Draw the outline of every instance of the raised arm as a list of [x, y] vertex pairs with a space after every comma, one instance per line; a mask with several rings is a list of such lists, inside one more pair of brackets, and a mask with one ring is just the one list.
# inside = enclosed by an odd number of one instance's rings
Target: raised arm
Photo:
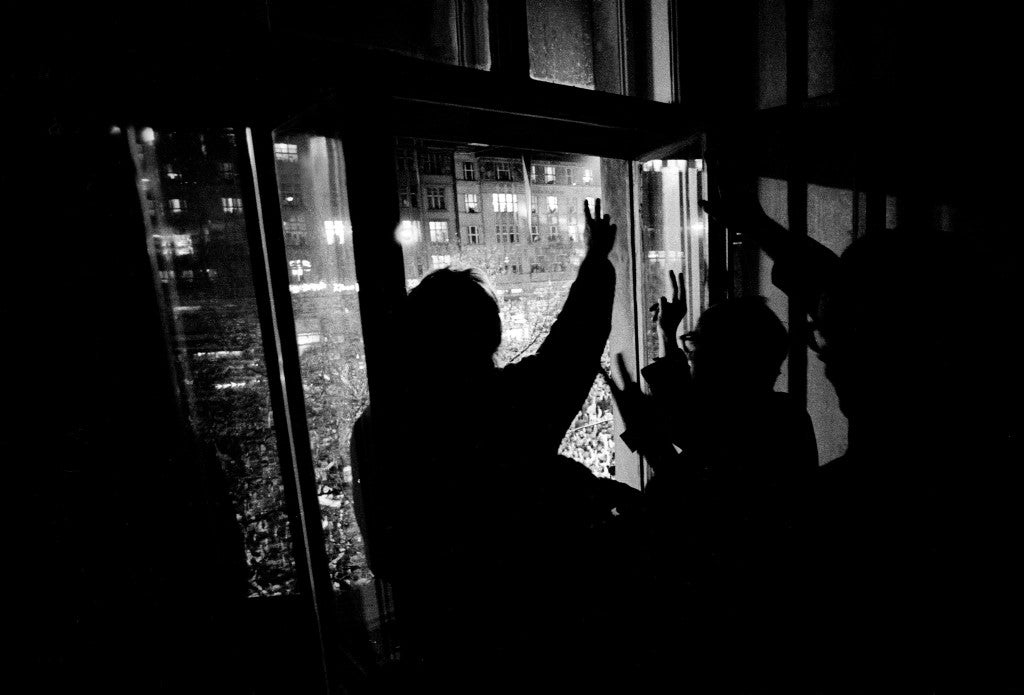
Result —
[[613, 246], [617, 227], [611, 223], [609, 215], [601, 216], [601, 200], [597, 199], [593, 216], [588, 204], [584, 203], [587, 251], [561, 311], [535, 356], [529, 359], [535, 366], [539, 363], [547, 369], [556, 370], [573, 367], [583, 363], [588, 363], [588, 370], [592, 370], [591, 380], [596, 377], [598, 364], [611, 329], [611, 313], [615, 284], [615, 271], [608, 257]]
[[556, 447], [586, 398], [600, 368], [600, 361], [611, 330], [611, 315], [615, 285], [615, 271], [608, 257], [613, 246], [617, 229], [608, 215], [601, 215], [601, 202], [598, 198], [592, 215], [589, 205], [585, 205], [587, 251], [561, 311], [537, 353], [505, 368], [510, 385], [521, 391], [534, 393], [529, 409], [545, 443]]

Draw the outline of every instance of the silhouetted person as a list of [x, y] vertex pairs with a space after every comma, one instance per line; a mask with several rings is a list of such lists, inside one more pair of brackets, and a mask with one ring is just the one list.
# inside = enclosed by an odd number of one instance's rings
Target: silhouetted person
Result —
[[662, 338], [663, 355], [642, 371], [652, 390], [644, 422], [627, 421], [626, 442], [639, 448], [657, 468], [646, 494], [658, 573], [654, 600], [666, 620], [656, 628], [664, 660], [686, 664], [683, 678], [691, 683], [729, 690], [777, 681], [791, 657], [802, 619], [793, 606], [802, 589], [806, 553], [798, 527], [808, 485], [817, 467], [817, 449], [810, 417], [786, 395], [773, 390], [789, 346], [785, 328], [761, 297], [734, 298], [712, 306], [701, 315], [695, 330], [682, 336], [683, 350], [675, 337], [687, 309], [673, 272], [673, 295], [653, 307]]
[[624, 575], [616, 527], [634, 492], [625, 485], [595, 478], [585, 466], [557, 455], [558, 446], [593, 385], [610, 329], [615, 273], [608, 259], [616, 230], [597, 202], [593, 219], [587, 205], [587, 252], [562, 310], [536, 354], [498, 369], [493, 359], [503, 336], [497, 299], [480, 272], [444, 269], [430, 274], [409, 294], [401, 333], [409, 339], [409, 360], [400, 367], [407, 390], [407, 419], [395, 427], [402, 454], [386, 491], [397, 499], [389, 557], [401, 619], [414, 628], [408, 638], [422, 659], [425, 677], [445, 686], [482, 692], [531, 683], [539, 687], [541, 676], [571, 673], [574, 679], [601, 678], [603, 657], [618, 618], [611, 604], [610, 577]]
[[[973, 298], [984, 282], [971, 247], [939, 231], [911, 229], [881, 230], [858, 239], [838, 258], [812, 240], [794, 237], [767, 217], [757, 204], [712, 208], [727, 224], [757, 240], [774, 259], [773, 281], [809, 311], [816, 330], [811, 345], [821, 359], [849, 423], [848, 452], [820, 469], [816, 486], [816, 632], [810, 662], [829, 686], [877, 687], [881, 683], [946, 684], [954, 674], [980, 680], [993, 676], [993, 666], [1018, 661], [1019, 633], [1021, 573], [1007, 552], [1020, 544], [1019, 462], [1008, 462], [991, 363], [1001, 328], [983, 304]], [[978, 339], [979, 331], [995, 340]]]

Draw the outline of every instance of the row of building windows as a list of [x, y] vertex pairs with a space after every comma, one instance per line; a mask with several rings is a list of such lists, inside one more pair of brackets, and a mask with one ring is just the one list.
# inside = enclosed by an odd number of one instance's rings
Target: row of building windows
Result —
[[[512, 193], [492, 193], [492, 211], [497, 212], [518, 212], [518, 194]], [[447, 209], [446, 195], [444, 187], [427, 186], [426, 190], [427, 198], [427, 209], [431, 211], [442, 211]], [[418, 197], [415, 187], [405, 186], [400, 188], [399, 194], [400, 204], [402, 208], [418, 208]], [[463, 197], [463, 208], [466, 214], [475, 214], [481, 212], [479, 193], [465, 193]], [[547, 214], [554, 214], [559, 212], [559, 197], [553, 195], [545, 196]], [[576, 212], [576, 205], [571, 199], [567, 210], [571, 214]], [[300, 204], [293, 203], [286, 196], [285, 204]], [[592, 206], [594, 198], [585, 198]], [[534, 208], [532, 212], [536, 214], [538, 209]]]
[[[583, 168], [581, 172], [575, 167], [550, 165], [530, 165], [530, 182], [535, 183], [570, 185], [593, 183], [593, 169]], [[447, 152], [425, 151], [420, 154], [421, 171], [426, 174], [439, 175], [451, 175], [451, 154]], [[513, 174], [514, 163], [510, 161], [488, 160], [484, 162], [486, 178], [501, 181], [512, 181], [518, 179]], [[398, 173], [409, 176], [415, 173], [415, 155], [410, 149], [398, 149], [396, 155]], [[479, 178], [477, 161], [461, 161], [459, 171], [463, 180], [472, 181]], [[293, 161], [294, 146], [279, 145], [279, 159]]]
[[[417, 243], [421, 240], [420, 221], [405, 220], [400, 223], [397, 236], [400, 242], [407, 245]], [[514, 224], [498, 224], [495, 228], [495, 241], [500, 244], [518, 244], [521, 238], [519, 227]], [[428, 222], [429, 238], [431, 243], [451, 243], [448, 220], [433, 220]], [[485, 243], [482, 229], [477, 225], [468, 225], [463, 228], [466, 245], [480, 245]], [[558, 224], [546, 225], [546, 240], [554, 242], [563, 241], [562, 232]], [[573, 243], [579, 240], [579, 226], [571, 223], [566, 229], [566, 238]], [[540, 225], [531, 225], [529, 239], [531, 243], [541, 242], [543, 238]], [[297, 231], [296, 227], [286, 221], [285, 232]], [[331, 238], [330, 231], [327, 238]]]
[[[220, 197], [222, 211], [227, 214], [236, 214], [242, 212], [243, 207], [241, 198], [235, 197]], [[178, 198], [172, 198], [168, 200], [168, 212], [173, 215], [180, 214], [188, 210], [187, 200]]]

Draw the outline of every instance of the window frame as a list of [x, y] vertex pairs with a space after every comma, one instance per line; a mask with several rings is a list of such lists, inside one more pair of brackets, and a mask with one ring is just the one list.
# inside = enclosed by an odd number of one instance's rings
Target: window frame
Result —
[[[321, 101], [294, 103], [300, 84], [290, 85], [286, 96], [265, 93], [281, 87], [266, 79], [259, 98], [213, 102], [199, 120], [237, 128], [236, 146], [242, 155], [237, 177], [242, 185], [242, 211], [246, 218], [260, 321], [274, 416], [301, 595], [316, 635], [324, 683], [331, 692], [348, 670], [337, 621], [333, 617], [334, 596], [325, 553], [307, 424], [292, 299], [288, 288], [290, 272], [276, 169], [279, 162], [298, 163], [297, 145], [276, 149], [273, 129], [287, 123], [288, 130], [341, 138], [347, 170], [362, 173], [348, 180], [351, 228], [369, 383], [376, 421], [385, 423], [396, 402], [388, 365], [401, 358], [390, 317], [403, 302], [406, 292], [402, 251], [394, 232], [403, 208], [394, 193], [400, 189], [392, 156], [396, 136], [487, 143], [530, 150], [588, 154], [633, 162], [699, 140], [696, 117], [676, 106], [530, 80], [524, 24], [500, 32], [514, 40], [494, 42], [491, 72], [436, 64], [363, 48], [310, 46], [304, 37], [283, 35], [278, 46], [284, 52], [301, 47], [312, 68], [298, 80], [319, 88], [306, 93], [329, 94]], [[619, 210], [620, 252], [628, 254], [635, 227], [633, 166], [627, 163], [627, 188], [604, 195], [610, 209]], [[174, 125], [198, 120], [190, 110], [162, 96], [126, 111], [136, 123], [151, 118]], [[635, 316], [635, 272], [627, 262], [617, 295], [615, 311]], [[353, 64], [376, 65], [368, 74], [339, 76], [327, 66], [338, 65], [339, 52]], [[386, 458], [388, 447], [387, 427], [374, 425], [373, 444]], [[358, 110], [334, 94], [365, 94]], [[509, 11], [503, 6], [490, 17], [494, 27]], [[627, 350], [626, 361], [636, 368], [636, 351]], [[418, 180], [402, 181], [416, 195]], [[526, 12], [521, 2], [508, 4]]]

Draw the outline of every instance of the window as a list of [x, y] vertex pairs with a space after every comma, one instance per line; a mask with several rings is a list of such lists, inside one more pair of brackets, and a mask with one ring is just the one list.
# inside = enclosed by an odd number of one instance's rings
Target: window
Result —
[[584, 184], [590, 184], [592, 181], [592, 169], [584, 169], [583, 171], [582, 180]]
[[462, 167], [463, 179], [469, 181], [476, 179], [476, 166], [474, 162], [463, 162]]
[[531, 165], [530, 170], [530, 179], [531, 183], [538, 183], [538, 165]]
[[407, 176], [415, 173], [414, 159], [414, 155], [412, 151], [407, 149], [400, 149], [396, 151], [396, 156], [397, 170], [399, 174]]
[[542, 261], [538, 259], [532, 263], [531, 263], [529, 272], [530, 274], [537, 273], [541, 273], [545, 272], [545, 268]]
[[565, 180], [566, 185], [574, 185], [574, 170], [570, 167], [566, 167], [564, 170]]
[[422, 160], [423, 166], [423, 173], [427, 174], [442, 175], [450, 175], [451, 171], [451, 157], [449, 153], [437, 151], [427, 151]]
[[433, 243], [449, 243], [448, 221], [441, 221], [433, 220], [428, 222], [430, 241]]
[[[225, 225], [217, 206], [220, 197], [239, 198], [243, 195], [236, 182], [222, 179], [220, 166], [202, 155], [201, 141], [220, 137], [212, 131], [179, 130], [175, 132], [144, 128], [133, 142], [143, 205], [151, 202], [159, 209], [190, 212], [197, 234], [164, 234], [151, 226], [153, 278], [174, 286], [165, 296], [167, 344], [173, 355], [174, 375], [186, 424], [200, 445], [217, 449], [228, 513], [237, 524], [238, 539], [243, 545], [249, 597], [294, 594], [297, 581], [269, 389], [261, 374], [266, 371], [257, 297], [244, 214], [232, 225]], [[180, 183], [181, 172], [189, 172], [189, 207], [184, 199], [163, 197], [168, 189], [146, 190], [141, 179], [157, 180], [162, 171], [169, 180]], [[173, 166], [167, 160], [168, 151], [175, 155]], [[191, 320], [181, 321], [184, 311]], [[205, 227], [209, 235], [197, 233]]]
[[416, 187], [405, 186], [400, 188], [399, 194], [401, 207], [406, 208], [418, 208], [418, 200]]
[[286, 162], [298, 162], [298, 152], [297, 145], [286, 143], [274, 143], [275, 158], [279, 161]]
[[477, 245], [481, 243], [480, 235], [478, 226], [472, 225], [466, 227], [466, 234], [467, 244], [473, 245]]
[[577, 240], [578, 227], [574, 224], [570, 224], [567, 228], [567, 234], [569, 241], [575, 243]]
[[340, 245], [345, 244], [344, 227], [343, 221], [337, 220], [326, 220], [324, 223], [325, 234], [328, 245], [332, 245], [336, 243]]
[[541, 238], [538, 225], [531, 225], [530, 241], [533, 243], [540, 242]]
[[[706, 194], [708, 182], [706, 169], [701, 159], [691, 160], [656, 160], [644, 163], [639, 178], [640, 192], [639, 208], [647, 218], [640, 221], [646, 231], [640, 238], [639, 253], [643, 263], [637, 276], [641, 293], [640, 300], [650, 307], [661, 295], [672, 295], [667, 271], [674, 270], [686, 300], [686, 314], [679, 328], [679, 334], [693, 330], [702, 311], [710, 305], [707, 283], [709, 252], [707, 217], [697, 204]], [[649, 324], [641, 336], [641, 346], [650, 359], [658, 353], [659, 339], [655, 325]], [[660, 221], [654, 214], [667, 216], [670, 210], [673, 220], [671, 225]]]
[[234, 180], [235, 174], [235, 167], [233, 162], [219, 162], [219, 169], [221, 178], [226, 181], [230, 181]]
[[282, 222], [284, 232], [287, 234], [304, 234], [308, 231], [304, 217], [300, 215], [291, 214], [284, 218]]
[[309, 260], [290, 260], [288, 263], [291, 274], [296, 280], [301, 282], [303, 277], [307, 275], [311, 272], [311, 264]]
[[556, 181], [556, 166], [545, 166], [544, 169], [545, 184], [554, 184]]
[[223, 212], [227, 214], [234, 214], [242, 211], [242, 199], [234, 197], [221, 197], [221, 203]]
[[479, 199], [478, 194], [464, 194], [465, 204], [465, 213], [479, 213]]
[[445, 191], [443, 187], [426, 187], [427, 194], [428, 210], [442, 210], [446, 209], [445, 198]]
[[443, 254], [441, 255], [431, 255], [431, 266], [432, 270], [436, 270], [444, 268], [451, 265], [451, 255], [447, 254]]
[[557, 225], [550, 225], [548, 233], [548, 241], [558, 241], [559, 237], [558, 229]]
[[493, 212], [518, 212], [518, 195], [510, 193], [493, 193], [492, 198]]
[[511, 174], [511, 168], [509, 162], [496, 162], [495, 166], [496, 178], [498, 180], [510, 181], [512, 179]]
[[558, 213], [558, 200], [557, 196], [547, 196], [547, 208], [549, 213]]
[[397, 239], [401, 245], [408, 245], [416, 243], [420, 241], [420, 225], [419, 221], [404, 220], [400, 222], [397, 234]]
[[496, 226], [497, 234], [497, 242], [501, 244], [518, 243], [519, 240], [518, 229], [515, 225], [501, 224]]

